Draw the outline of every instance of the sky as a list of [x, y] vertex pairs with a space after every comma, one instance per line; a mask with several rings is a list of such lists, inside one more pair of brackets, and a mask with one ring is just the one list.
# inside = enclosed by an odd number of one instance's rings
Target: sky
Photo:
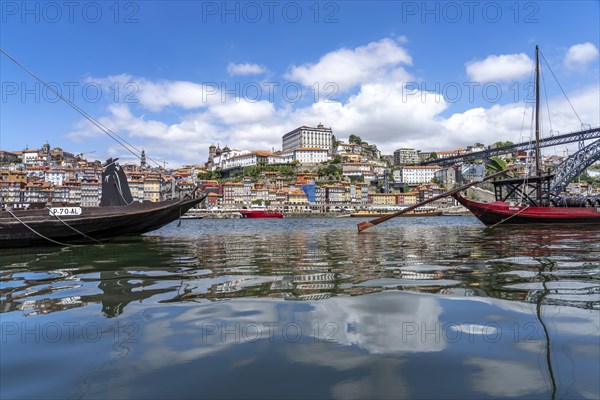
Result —
[[[336, 138], [344, 139], [354, 133], [389, 155], [402, 146], [429, 151], [451, 150], [473, 144], [528, 140], [531, 136], [532, 76], [536, 44], [540, 47], [542, 63], [542, 115], [544, 136], [600, 126], [600, 2], [596, 1], [367, 1], [204, 1], [105, 1], [43, 2], [2, 1], [1, 6], [0, 47], [62, 95], [153, 160], [168, 167], [205, 162], [211, 144], [243, 150], [281, 150], [281, 136], [301, 125], [331, 127]], [[93, 159], [119, 158], [132, 162], [134, 156], [4, 55], [0, 53], [0, 149], [12, 151], [41, 147], [44, 142]], [[565, 148], [549, 150], [563, 156]]]

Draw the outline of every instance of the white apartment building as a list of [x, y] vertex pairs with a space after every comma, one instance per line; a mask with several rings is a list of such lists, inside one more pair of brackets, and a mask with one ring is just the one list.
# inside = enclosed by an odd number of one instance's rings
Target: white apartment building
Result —
[[304, 125], [285, 134], [282, 138], [282, 151], [284, 152], [301, 148], [321, 148], [330, 151], [332, 147], [332, 128], [325, 128], [321, 123], [316, 127], [309, 127]]
[[24, 150], [22, 153], [22, 161], [23, 163], [28, 165], [33, 163], [34, 161], [38, 159], [38, 150], [28, 149], [29, 150]]
[[56, 186], [57, 185], [62, 185], [63, 181], [67, 180], [65, 171], [57, 170], [52, 170], [48, 171], [44, 171], [44, 180], [51, 183]]
[[373, 166], [369, 163], [359, 162], [347, 162], [342, 164], [342, 175], [348, 177], [362, 177], [367, 180], [374, 179], [376, 175], [373, 170]]
[[210, 170], [221, 169], [226, 169], [227, 161], [233, 158], [238, 157], [242, 155], [250, 153], [248, 150], [244, 150], [230, 149], [226, 146], [221, 154], [214, 156], [212, 165]]
[[293, 150], [294, 156], [294, 161], [297, 161], [301, 164], [315, 164], [323, 162], [328, 160], [329, 155], [327, 149], [316, 147], [305, 147]]
[[101, 190], [100, 183], [97, 179], [92, 179], [88, 180], [83, 180], [81, 183], [81, 207], [95, 207], [99, 206], [101, 194]]
[[262, 150], [258, 150], [253, 152], [243, 154], [226, 159], [222, 164], [222, 169], [226, 170], [234, 168], [240, 168], [262, 164], [267, 164], [270, 158], [273, 154], [267, 151]]
[[410, 185], [416, 185], [431, 182], [434, 177], [436, 172], [443, 168], [439, 166], [405, 166], [400, 169], [400, 182]]

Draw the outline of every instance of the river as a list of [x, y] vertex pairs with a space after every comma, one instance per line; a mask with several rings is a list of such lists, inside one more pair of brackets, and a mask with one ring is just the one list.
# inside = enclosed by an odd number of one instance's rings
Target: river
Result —
[[0, 398], [395, 398], [583, 398], [600, 399], [600, 228], [588, 227], [484, 227], [473, 216], [396, 218], [358, 235], [355, 218], [321, 218], [266, 220], [181, 220], [145, 236], [128, 238], [101, 245], [2, 250], [0, 258], [0, 303], [1, 351]]

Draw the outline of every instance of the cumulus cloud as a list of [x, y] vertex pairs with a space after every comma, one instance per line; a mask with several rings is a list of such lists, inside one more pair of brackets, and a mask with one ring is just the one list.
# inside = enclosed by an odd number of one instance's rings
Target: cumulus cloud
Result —
[[570, 47], [567, 52], [564, 61], [566, 66], [570, 68], [578, 67], [582, 67], [593, 61], [599, 57], [599, 52], [597, 48], [594, 44], [590, 42], [585, 43], [577, 44]]
[[498, 55], [489, 55], [486, 59], [479, 61], [473, 61], [466, 64], [466, 71], [469, 78], [479, 82], [505, 82], [522, 78], [527, 76], [531, 72], [533, 62], [528, 55], [522, 53], [518, 54]]
[[204, 108], [209, 104], [221, 101], [221, 87], [216, 82], [201, 82], [158, 80], [154, 81], [141, 77], [137, 77], [127, 74], [122, 74], [101, 78], [89, 78], [88, 81], [103, 86], [106, 93], [116, 94], [115, 87], [118, 87], [119, 98], [114, 102], [129, 104], [138, 104], [149, 111], [158, 112], [169, 107], [173, 107], [188, 110]]
[[233, 63], [229, 63], [227, 67], [227, 72], [231, 75], [255, 75], [264, 73], [267, 71], [266, 68], [254, 63], [241, 63], [237, 64]]
[[393, 73], [404, 75], [405, 80], [410, 79], [410, 75], [400, 65], [412, 65], [412, 59], [406, 50], [399, 45], [406, 40], [400, 37], [397, 41], [386, 38], [354, 49], [344, 48], [330, 52], [321, 57], [317, 63], [307, 63], [297, 66], [292, 66], [290, 70], [286, 75], [287, 79], [301, 83], [308, 87], [318, 82], [322, 85], [329, 82], [335, 83], [341, 91], [346, 91], [362, 83], [372, 81], [382, 77], [386, 77]]
[[[352, 59], [360, 64], [355, 71], [345, 75], [346, 89], [352, 84], [358, 86], [340, 100], [313, 99], [309, 102], [272, 101], [264, 98], [258, 100], [229, 96], [224, 101], [218, 90], [201, 83], [181, 81], [152, 80], [123, 75], [117, 77], [124, 82], [133, 81], [139, 85], [138, 104], [122, 103], [112, 104], [100, 121], [114, 131], [136, 143], [143, 143], [146, 153], [170, 162], [169, 166], [206, 161], [209, 144], [218, 143], [242, 150], [281, 149], [281, 136], [300, 125], [316, 126], [320, 122], [331, 128], [339, 139], [355, 133], [368, 142], [376, 144], [384, 154], [390, 154], [398, 147], [412, 147], [427, 151], [449, 150], [478, 142], [490, 144], [500, 140], [527, 140], [529, 131], [522, 133], [521, 129], [524, 118], [524, 106], [517, 104], [495, 104], [485, 107], [475, 107], [446, 116], [451, 103], [438, 94], [407, 88], [407, 81], [401, 78], [409, 74], [401, 68], [410, 58], [395, 40], [385, 39], [353, 50], [344, 49], [324, 55], [319, 63], [290, 70], [296, 79], [305, 77], [308, 82], [331, 73], [329, 69], [335, 54]], [[584, 123], [595, 126], [599, 124], [600, 95], [593, 84], [587, 88], [568, 95]], [[550, 100], [552, 130], [564, 133], [578, 129], [581, 125], [564, 100]], [[71, 138], [80, 140], [101, 135], [89, 122], [80, 122], [70, 134]], [[396, 56], [387, 55], [397, 61], [364, 60], [356, 55], [378, 55], [382, 48], [399, 51]], [[549, 119], [544, 115], [544, 125], [549, 131]], [[375, 79], [370, 74], [380, 71], [380, 79]], [[530, 110], [524, 121], [529, 121]]]
[[[407, 92], [402, 83], [388, 84], [364, 84], [359, 91], [344, 102], [317, 102], [304, 107], [293, 107], [289, 105], [278, 107], [267, 101], [251, 102], [245, 101], [210, 104], [206, 109], [184, 115], [176, 122], [169, 124], [133, 112], [129, 105], [114, 105], [109, 108], [109, 114], [101, 118], [101, 122], [116, 132], [138, 142], [143, 142], [148, 154], [156, 154], [158, 159], [168, 159], [180, 163], [205, 162], [208, 146], [213, 142], [243, 150], [280, 149], [282, 135], [298, 126], [322, 123], [332, 127], [337, 137], [347, 137], [351, 134], [357, 134], [371, 143], [377, 144], [384, 154], [389, 154], [399, 147], [413, 147], [425, 150], [447, 150], [477, 142], [493, 143], [499, 140], [529, 140], [529, 130], [521, 131], [524, 114], [523, 106], [518, 104], [494, 105], [488, 108], [477, 107], [445, 117], [440, 116], [448, 107], [448, 103], [438, 95], [424, 92]], [[600, 98], [594, 87], [571, 94], [570, 99], [583, 121], [594, 126], [598, 125], [598, 113]], [[568, 104], [561, 100], [554, 100], [550, 102], [553, 130], [565, 133], [579, 128], [579, 123]], [[82, 138], [97, 134], [90, 123], [77, 126], [71, 137]], [[544, 115], [544, 126], [549, 127], [547, 116]], [[531, 109], [524, 119], [529, 122]]]

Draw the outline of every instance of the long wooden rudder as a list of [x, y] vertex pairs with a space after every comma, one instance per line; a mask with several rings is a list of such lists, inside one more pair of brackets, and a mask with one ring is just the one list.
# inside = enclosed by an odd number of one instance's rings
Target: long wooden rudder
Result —
[[357, 225], [359, 233], [367, 229], [403, 214], [411, 211], [419, 207], [445, 197], [447, 197], [460, 192], [470, 187], [494, 178], [511, 171], [514, 168], [509, 168], [485, 177], [481, 180], [472, 182], [455, 189], [443, 193], [403, 209], [395, 213], [378, 218], [371, 221], [362, 222]]

